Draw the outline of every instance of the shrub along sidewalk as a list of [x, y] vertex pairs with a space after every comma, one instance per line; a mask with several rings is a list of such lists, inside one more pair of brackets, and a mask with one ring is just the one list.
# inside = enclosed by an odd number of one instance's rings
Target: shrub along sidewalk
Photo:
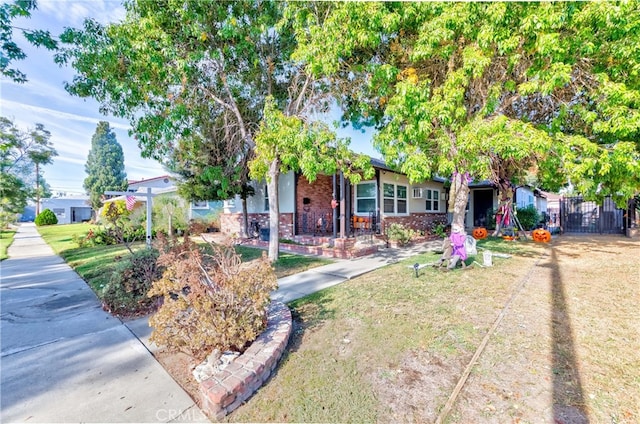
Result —
[[[79, 247], [78, 240], [83, 239], [91, 231], [96, 231], [98, 227], [93, 225], [85, 224], [38, 226], [38, 231], [55, 252], [59, 255], [85, 280], [98, 296], [102, 299], [103, 295], [103, 290], [107, 285], [113, 273], [121, 262], [131, 255], [124, 245], [99, 245]], [[289, 275], [332, 262], [327, 259], [282, 253], [279, 260], [273, 265], [278, 278]], [[235, 246], [236, 251], [240, 254], [243, 262], [252, 260], [262, 256], [263, 250], [240, 246]], [[146, 248], [143, 242], [137, 242], [132, 245], [133, 251], [140, 251]]]

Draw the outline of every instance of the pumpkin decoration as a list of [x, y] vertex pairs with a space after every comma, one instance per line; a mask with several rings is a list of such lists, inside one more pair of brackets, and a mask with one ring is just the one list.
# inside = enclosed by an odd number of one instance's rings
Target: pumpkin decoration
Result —
[[487, 237], [488, 233], [486, 229], [487, 228], [481, 227], [477, 228], [476, 228], [472, 231], [472, 235], [474, 239], [479, 240], [484, 239]]
[[551, 239], [551, 234], [548, 230], [542, 229], [537, 229], [532, 232], [532, 237], [535, 242], [543, 242], [545, 243], [550, 241]]

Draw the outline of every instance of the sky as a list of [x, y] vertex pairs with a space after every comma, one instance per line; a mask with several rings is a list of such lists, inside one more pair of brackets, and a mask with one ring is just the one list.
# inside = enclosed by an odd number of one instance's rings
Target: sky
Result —
[[[141, 157], [136, 141], [128, 135], [129, 125], [126, 120], [100, 114], [96, 100], [72, 96], [65, 91], [63, 82], [70, 82], [76, 73], [72, 67], [60, 67], [54, 63], [52, 52], [31, 46], [18, 31], [14, 31], [14, 40], [28, 56], [25, 60], [12, 62], [11, 67], [19, 69], [27, 75], [28, 82], [21, 84], [15, 83], [3, 77], [0, 81], [0, 115], [12, 119], [18, 128], [25, 131], [34, 128], [36, 123], [42, 123], [51, 134], [51, 141], [58, 154], [53, 163], [43, 167], [43, 176], [54, 194], [78, 195], [85, 194], [81, 184], [87, 175], [84, 168], [91, 145], [91, 140], [99, 121], [108, 121], [123, 149], [126, 175], [131, 180], [147, 179], [167, 174], [159, 162]], [[38, 10], [32, 11], [31, 19], [17, 19], [13, 21], [14, 27], [49, 30], [53, 36], [59, 35], [65, 27], [80, 28], [85, 18], [91, 17], [102, 23], [116, 22], [124, 18], [125, 11], [118, 0], [38, 0]], [[364, 132], [347, 128], [338, 130], [338, 136], [351, 138], [353, 151], [379, 157], [371, 146], [372, 131]], [[327, 116], [327, 121], [336, 120], [339, 114], [335, 111]]]

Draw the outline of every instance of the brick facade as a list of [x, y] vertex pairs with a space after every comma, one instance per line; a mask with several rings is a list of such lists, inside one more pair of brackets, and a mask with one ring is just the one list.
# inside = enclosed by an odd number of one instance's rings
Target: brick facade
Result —
[[432, 228], [434, 223], [446, 223], [446, 213], [412, 213], [407, 216], [390, 217], [388, 216], [383, 218], [383, 227], [382, 231], [384, 231], [384, 227], [393, 223], [397, 223], [417, 231], [424, 231], [426, 235], [429, 235], [429, 229]]
[[[333, 188], [332, 176], [322, 175], [318, 175], [316, 180], [311, 184], [304, 175], [300, 175], [298, 179], [297, 186], [296, 210], [300, 213], [307, 212], [316, 214], [320, 214], [331, 208], [331, 204]], [[304, 198], [309, 199], [310, 203], [304, 204]]]
[[[240, 234], [242, 227], [242, 213], [234, 213], [232, 214], [220, 214], [220, 220], [221, 232], [227, 234]], [[285, 238], [293, 238], [293, 213], [280, 213], [279, 226], [280, 237]], [[259, 224], [261, 228], [269, 228], [269, 213], [251, 213], [247, 215], [250, 224], [255, 219]]]

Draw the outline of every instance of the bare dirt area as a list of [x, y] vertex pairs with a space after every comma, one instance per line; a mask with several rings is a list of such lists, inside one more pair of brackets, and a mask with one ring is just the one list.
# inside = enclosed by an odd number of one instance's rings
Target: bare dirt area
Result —
[[492, 423], [636, 423], [640, 421], [640, 349], [638, 319], [638, 307], [640, 280], [640, 242], [618, 237], [563, 236], [554, 240], [545, 256], [539, 260], [527, 277], [523, 287], [479, 359], [457, 401], [448, 422], [458, 423], [481, 422]]

